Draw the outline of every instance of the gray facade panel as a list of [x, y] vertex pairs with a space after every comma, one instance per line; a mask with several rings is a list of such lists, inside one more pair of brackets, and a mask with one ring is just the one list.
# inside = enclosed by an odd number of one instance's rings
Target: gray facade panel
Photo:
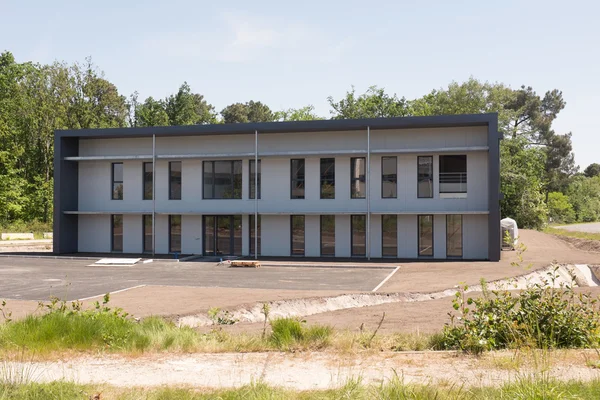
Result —
[[488, 144], [489, 148], [488, 183], [489, 206], [488, 225], [489, 232], [488, 239], [488, 257], [489, 261], [499, 261], [501, 256], [500, 201], [500, 151], [499, 146], [500, 136], [498, 132], [498, 121], [497, 116], [488, 123]]
[[59, 254], [77, 252], [78, 246], [78, 215], [66, 215], [63, 211], [78, 210], [78, 162], [64, 161], [64, 157], [70, 157], [77, 156], [79, 152], [79, 138], [75, 137], [62, 137], [56, 134], [54, 144], [55, 151], [54, 158], [54, 208], [53, 231], [53, 252]]

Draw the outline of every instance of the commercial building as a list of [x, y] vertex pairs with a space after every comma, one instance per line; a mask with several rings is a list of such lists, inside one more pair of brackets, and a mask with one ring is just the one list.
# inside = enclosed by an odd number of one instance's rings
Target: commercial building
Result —
[[57, 131], [55, 135], [54, 248], [55, 253], [108, 252], [162, 254], [170, 253], [211, 255], [329, 257], [468, 259], [498, 261], [500, 256], [499, 163], [499, 138], [496, 114], [470, 115], [181, 126]]

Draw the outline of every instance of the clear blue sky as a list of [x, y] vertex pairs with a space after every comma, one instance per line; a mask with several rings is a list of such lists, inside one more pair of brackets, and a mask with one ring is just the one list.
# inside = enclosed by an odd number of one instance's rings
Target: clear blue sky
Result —
[[373, 84], [408, 98], [414, 98], [454, 81], [463, 81], [472, 76], [480, 80], [505, 83], [515, 88], [523, 84], [532, 86], [539, 94], [554, 88], [562, 90], [567, 104], [554, 126], [558, 133], [572, 131], [576, 161], [582, 168], [600, 160], [597, 117], [600, 97], [600, 4], [594, 1], [514, 0], [496, 1], [353, 1], [231, 1], [156, 0], [140, 1], [36, 1], [0, 0], [0, 51], [10, 50], [18, 61], [48, 63], [58, 59], [70, 63], [92, 56], [94, 62], [126, 97], [137, 89], [142, 99], [148, 96], [162, 98], [174, 92], [185, 80], [219, 110], [231, 103], [259, 100], [276, 109], [314, 105], [321, 116], [329, 117], [327, 97], [340, 98], [353, 84], [360, 93]]

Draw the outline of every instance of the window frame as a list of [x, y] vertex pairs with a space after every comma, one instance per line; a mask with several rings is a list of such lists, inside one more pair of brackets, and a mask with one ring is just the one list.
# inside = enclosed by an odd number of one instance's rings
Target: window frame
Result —
[[[143, 162], [142, 165], [142, 174], [143, 178], [142, 193], [142, 200], [153, 200], [154, 173], [153, 162]], [[151, 166], [150, 175], [151, 173], [150, 188], [150, 193], [148, 198], [146, 195], [146, 183], [147, 185], [146, 177], [147, 172], [146, 169], [147, 164]]]
[[[417, 233], [418, 239], [417, 254], [418, 258], [433, 258], [435, 253], [434, 252], [434, 238], [435, 240], [434, 231], [434, 214], [417, 214]], [[420, 221], [421, 217], [431, 217], [431, 254], [422, 255], [420, 250], [421, 248], [421, 223]]]
[[[397, 199], [398, 195], [398, 156], [382, 156], [381, 159], [381, 199]], [[384, 181], [385, 183], [384, 176], [384, 159], [394, 159], [395, 163], [394, 162], [395, 178], [394, 182], [395, 186], [395, 196], [384, 196]]]
[[[330, 157], [326, 158], [319, 158], [320, 174], [320, 199], [335, 199], [335, 157]], [[333, 173], [332, 174], [332, 178], [324, 178], [323, 163], [326, 162], [332, 162]], [[323, 189], [325, 184], [331, 184], [333, 191], [331, 197], [324, 197], [324, 193]]]
[[[182, 251], [181, 245], [182, 233], [181, 235], [182, 223], [182, 215], [180, 214], [169, 214], [169, 229], [168, 233], [169, 239], [169, 254], [181, 254], [181, 249]], [[180, 225], [179, 242], [180, 246], [179, 247], [179, 251], [173, 251], [173, 242], [172, 244], [173, 235], [172, 230], [173, 226], [172, 219], [174, 217], [179, 217], [179, 227]]]
[[[202, 164], [202, 200], [242, 200], [243, 176], [241, 180], [239, 190], [239, 197], [234, 197], [233, 194], [235, 194], [235, 163], [239, 163], [240, 169], [240, 175], [243, 175], [243, 160], [205, 160]], [[215, 163], [219, 162], [227, 162], [231, 163], [231, 185], [232, 197], [228, 198], [219, 198], [215, 197], [215, 173], [216, 175], [215, 167]], [[212, 178], [212, 197], [206, 197], [205, 182], [206, 166], [207, 162], [212, 164], [212, 172], [211, 170]]]
[[[467, 154], [445, 154], [439, 156], [438, 160], [439, 194], [466, 194], [467, 192], [468, 175], [467, 174]], [[464, 190], [454, 191], [447, 191], [442, 189], [442, 163], [442, 158], [449, 157], [458, 157], [464, 157], [465, 168], [464, 175], [465, 180], [464, 184], [465, 186]], [[462, 182], [460, 182], [460, 183], [462, 187]]]
[[[431, 155], [429, 156], [417, 156], [417, 198], [434, 198], [435, 189], [434, 184], [434, 163], [433, 156]], [[419, 190], [421, 179], [419, 169], [420, 164], [419, 160], [423, 158], [427, 158], [431, 159], [431, 174], [430, 178], [431, 186], [431, 195], [427, 196], [421, 196]]]
[[[463, 223], [464, 219], [462, 214], [447, 214], [446, 217], [446, 257], [449, 258], [455, 259], [459, 259], [463, 258], [464, 252], [464, 231], [463, 227], [464, 227]], [[460, 230], [461, 228], [460, 236], [461, 240], [460, 255], [448, 255], [448, 228], [449, 226], [448, 221], [449, 217], [457, 217], [457, 215], [460, 219]]]
[[[290, 216], [290, 256], [295, 257], [304, 257], [306, 254], [306, 216], [301, 214], [294, 214]], [[296, 217], [301, 217], [303, 220], [303, 250], [302, 254], [294, 254], [294, 230], [293, 232], [294, 227], [293, 220]]]
[[[366, 164], [366, 157], [351, 157], [350, 160], [350, 199], [366, 199], [367, 193], [367, 170], [368, 166]], [[364, 196], [360, 197], [356, 197], [353, 192], [354, 182], [359, 181], [360, 183], [360, 174], [358, 177], [354, 177], [353, 175], [355, 168], [353, 168], [355, 161], [360, 159], [364, 160], [363, 161], [365, 170], [364, 173], [365, 191]]]
[[[169, 161], [168, 167], [169, 179], [169, 189], [168, 187], [169, 193], [169, 200], [181, 200], [182, 198], [182, 172], [183, 168], [182, 161]], [[173, 196], [173, 183], [174, 185], [173, 178], [174, 178], [172, 174], [172, 165], [176, 163], [178, 163], [180, 167], [179, 186], [179, 192], [178, 196]]]
[[[351, 257], [366, 257], [367, 255], [367, 241], [368, 243], [366, 224], [367, 226], [367, 220], [366, 215], [362, 214], [354, 214], [350, 216], [351, 227], [350, 231], [351, 235]], [[364, 254], [355, 254], [354, 251], [354, 217], [360, 217], [364, 218], [365, 235], [364, 246], [365, 250]]]
[[[124, 200], [124, 163], [122, 162], [115, 162], [111, 163], [111, 200]], [[122, 173], [122, 180], [120, 181], [115, 181], [115, 166], [117, 165], [121, 165]], [[121, 197], [119, 198], [115, 198], [115, 183], [120, 183], [122, 188], [121, 193]]]
[[[123, 214], [111, 214], [111, 252], [116, 253], [123, 253], [124, 249], [123, 231], [124, 227], [123, 220]], [[119, 250], [115, 250], [115, 217], [120, 217], [121, 221], [121, 228], [122, 232], [121, 237], [121, 249]]]
[[[335, 243], [336, 245], [335, 236], [335, 214], [323, 214], [325, 215], [320, 215], [320, 256], [323, 257], [335, 257]], [[333, 247], [333, 254], [323, 254], [323, 219], [324, 217], [329, 218], [327, 217], [332, 217], [333, 219], [333, 228], [334, 226], [333, 232], [334, 236]]]
[[[152, 253], [153, 251], [153, 242], [152, 225], [153, 223], [152, 218], [152, 214], [143, 214], [142, 217], [142, 252], [145, 253]], [[150, 243], [150, 249], [146, 248], [146, 219], [149, 218], [151, 228], [150, 237], [151, 238]]]
[[[291, 158], [290, 161], [290, 199], [294, 200], [305, 199], [306, 197], [306, 158]], [[302, 161], [302, 169], [304, 177], [300, 179], [298, 178], [294, 179], [294, 171], [293, 167], [294, 161]], [[295, 197], [293, 193], [295, 187], [294, 182], [302, 182], [304, 191], [302, 196]]]
[[[255, 180], [252, 173], [252, 167], [255, 162], [255, 159], [249, 159], [249, 193], [248, 191], [249, 199], [256, 199], [252, 191]], [[261, 166], [261, 159], [258, 159], [258, 172], [257, 183], [258, 187], [257, 190], [258, 198], [260, 201], [262, 194], [261, 185], [261, 173], [262, 175]]]
[[[381, 217], [381, 223], [382, 253], [382, 258], [398, 258], [398, 215], [396, 214], [382, 214]], [[394, 217], [395, 219], [395, 228], [396, 238], [395, 247], [396, 251], [394, 256], [384, 254], [384, 250], [386, 247], [384, 244], [384, 229], [385, 225], [383, 221], [384, 217]]]

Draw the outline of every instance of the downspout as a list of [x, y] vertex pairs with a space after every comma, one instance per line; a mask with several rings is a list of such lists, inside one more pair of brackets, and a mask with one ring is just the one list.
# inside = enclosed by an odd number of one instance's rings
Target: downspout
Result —
[[255, 171], [254, 184], [255, 192], [254, 228], [254, 247], [255, 245], [254, 254], [254, 259], [257, 260], [258, 256], [258, 195], [259, 191], [258, 184], [258, 171], [259, 167], [258, 162], [258, 132], [259, 131], [255, 130]]
[[367, 158], [366, 177], [367, 203], [367, 225], [366, 229], [367, 239], [367, 259], [370, 260], [371, 258], [371, 207], [370, 182], [370, 165], [371, 167], [370, 158], [370, 125], [367, 128]]
[[155, 249], [156, 237], [155, 233], [156, 229], [155, 230], [156, 209], [155, 205], [156, 193], [156, 184], [155, 186], [156, 178], [156, 137], [153, 133], [152, 140], [152, 173], [153, 171], [152, 180], [152, 256], [155, 257]]

